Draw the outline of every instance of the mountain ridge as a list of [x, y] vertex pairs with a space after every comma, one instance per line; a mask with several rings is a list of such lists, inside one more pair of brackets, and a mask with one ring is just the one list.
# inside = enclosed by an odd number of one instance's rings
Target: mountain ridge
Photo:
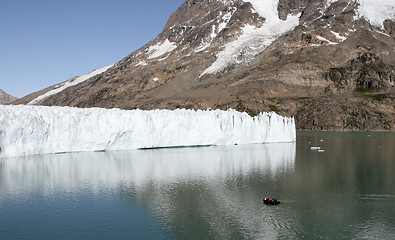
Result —
[[0, 104], [4, 104], [15, 101], [16, 99], [17, 101], [17, 98], [7, 93], [0, 89]]
[[[387, 11], [384, 7], [394, 7], [392, 1], [383, 1], [383, 7], [376, 6], [378, 13], [366, 11], [372, 1], [324, 0], [314, 1], [276, 0], [252, 1], [230, 0], [187, 0], [170, 18], [162, 32], [153, 40], [120, 61], [106, 71], [50, 97], [41, 100], [38, 104], [84, 107], [98, 107], [131, 109], [178, 108], [215, 108], [224, 109], [233, 108], [253, 115], [263, 111], [275, 111], [283, 115], [295, 115], [299, 130], [395, 130], [395, 100], [394, 96], [395, 62], [394, 44], [395, 26], [393, 16], [380, 22], [383, 18], [379, 13]], [[18, 103], [28, 103], [22, 99]]]

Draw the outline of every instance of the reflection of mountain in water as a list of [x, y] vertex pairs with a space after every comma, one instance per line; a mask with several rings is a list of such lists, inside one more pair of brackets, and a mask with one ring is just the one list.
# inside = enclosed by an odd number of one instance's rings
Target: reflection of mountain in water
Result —
[[44, 191], [50, 191], [62, 189], [69, 191], [73, 191], [83, 188], [110, 188], [121, 185], [130, 185], [143, 187], [145, 185], [158, 184], [162, 187], [171, 184], [176, 184], [182, 182], [212, 181], [230, 177], [243, 177], [254, 171], [262, 171], [272, 175], [282, 171], [289, 171], [293, 169], [295, 158], [295, 144], [258, 144], [256, 145], [248, 145], [198, 148], [185, 148], [144, 150], [121, 152], [114, 152], [78, 153], [55, 155], [44, 155], [21, 158], [12, 158], [0, 160], [0, 183], [1, 191], [8, 190], [15, 193], [29, 191], [33, 189], [40, 189]]

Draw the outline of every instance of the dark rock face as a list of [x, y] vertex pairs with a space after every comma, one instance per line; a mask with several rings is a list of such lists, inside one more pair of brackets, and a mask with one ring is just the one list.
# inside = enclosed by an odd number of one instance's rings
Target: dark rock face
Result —
[[[357, 10], [359, 6], [357, 1], [341, 0], [328, 2], [324, 0], [279, 0], [275, 17], [289, 22], [293, 15], [299, 14], [299, 21], [296, 26], [281, 34], [274, 35], [269, 38], [264, 33], [249, 33], [255, 38], [237, 46], [238, 41], [247, 37], [246, 31], [260, 29], [273, 20], [260, 15], [251, 3], [240, 0], [213, 1], [209, 0], [187, 0], [170, 18], [162, 32], [148, 44], [123, 59], [107, 71], [84, 82], [43, 100], [38, 104], [84, 107], [98, 107], [132, 109], [180, 108], [221, 109], [233, 108], [253, 115], [263, 111], [275, 111], [283, 115], [294, 115], [297, 120], [297, 129], [302, 130], [395, 130], [394, 76], [395, 72], [394, 34], [395, 24], [393, 18], [383, 22], [384, 30], [370, 24], [364, 18], [358, 17]], [[216, 72], [204, 74], [207, 69], [221, 59], [229, 59], [230, 63]], [[28, 99], [21, 99], [19, 103], [28, 102]], [[281, 22], [272, 26], [281, 27]], [[229, 53], [236, 49], [233, 55]], [[29, 101], [35, 96], [31, 95]]]
[[387, 20], [385, 21], [384, 22], [384, 27], [387, 33], [391, 35], [393, 37], [395, 37], [395, 21], [393, 20]]
[[319, 130], [332, 131], [337, 130], [354, 131], [359, 130], [366, 131], [371, 130], [388, 131], [393, 130], [393, 115], [391, 117], [391, 112], [393, 113], [393, 106], [395, 106], [395, 94], [376, 94], [358, 93], [360, 94], [331, 97], [317, 98], [304, 100], [304, 107], [297, 110], [296, 115], [296, 122], [299, 128], [306, 130]]
[[[308, 9], [305, 8], [314, 1], [308, 0], [279, 0], [278, 6], [278, 10], [279, 18], [283, 20], [287, 20], [286, 19], [289, 14], [295, 14], [301, 12], [303, 17], [304, 13], [305, 15], [304, 11]], [[319, 3], [323, 3], [326, 1], [321, 0], [317, 0], [313, 2]]]
[[389, 91], [394, 86], [395, 76], [395, 67], [384, 63], [377, 55], [370, 53], [365, 53], [348, 62], [345, 67], [330, 68], [329, 72], [325, 72], [325, 78], [333, 81], [334, 83], [326, 88], [327, 93], [335, 91], [339, 92], [346, 91], [361, 91], [374, 92]]
[[5, 104], [16, 100], [17, 98], [13, 96], [8, 94], [2, 90], [0, 88], [0, 104]]

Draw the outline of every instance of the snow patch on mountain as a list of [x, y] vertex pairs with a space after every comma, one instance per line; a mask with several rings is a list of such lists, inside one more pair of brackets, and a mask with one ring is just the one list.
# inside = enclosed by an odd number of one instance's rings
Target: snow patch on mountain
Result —
[[363, 17], [371, 24], [382, 29], [384, 29], [384, 27], [383, 22], [388, 19], [390, 19], [394, 20], [395, 18], [395, 1], [393, 0], [355, 0], [359, 3], [358, 12], [359, 17]]
[[199, 47], [194, 51], [197, 52], [201, 52], [205, 50], [211, 46], [211, 44], [216, 37], [217, 37], [217, 33], [219, 33], [226, 27], [235, 11], [238, 9], [236, 8], [232, 8], [230, 11], [223, 15], [223, 12], [220, 12], [220, 15], [221, 19], [217, 20], [218, 27], [215, 26], [217, 25], [212, 25], [212, 31], [210, 35], [210, 40], [207, 42], [206, 43], [203, 39]]
[[199, 52], [203, 51], [209, 47], [210, 47], [213, 40], [217, 35], [215, 32], [216, 28], [216, 26], [214, 25], [212, 25], [212, 31], [210, 35], [210, 41], [206, 43], [202, 41], [202, 45], [197, 49], [196, 48], [195, 52]]
[[337, 0], [327, 0], [327, 7], [328, 7], [333, 3], [339, 1]]
[[177, 46], [175, 43], [171, 42], [167, 39], [165, 41], [149, 47], [147, 53], [149, 54], [148, 59], [153, 59], [161, 56], [165, 54], [174, 50]]
[[[232, 15], [233, 15], [236, 10], [236, 8], [233, 8], [235, 9], [231, 9], [233, 10], [228, 12], [222, 17], [222, 21], [219, 25], [218, 28], [218, 32], [221, 32], [226, 26], [230, 20]], [[222, 15], [222, 12], [221, 13]]]
[[124, 150], [146, 148], [185, 146], [220, 145], [281, 142], [294, 142], [296, 138], [295, 122], [293, 118], [282, 117], [274, 113], [262, 113], [255, 117], [251, 117], [247, 114], [238, 112], [234, 110], [223, 111], [217, 110], [198, 111], [181, 109], [173, 110], [155, 110], [149, 111], [135, 110], [105, 109], [94, 108], [88, 109], [65, 107], [28, 106], [24, 105], [12, 106], [0, 106], [0, 158], [50, 153], [89, 151]]
[[347, 38], [347, 37], [342, 36], [338, 33], [333, 31], [329, 31], [334, 35], [335, 35], [336, 38], [342, 42], [348, 39]]
[[247, 24], [242, 30], [242, 33], [238, 39], [225, 45], [223, 50], [217, 54], [217, 58], [215, 62], [202, 73], [201, 76], [208, 74], [214, 74], [234, 65], [251, 62], [255, 57], [257, 55], [263, 51], [274, 41], [280, 36], [296, 27], [299, 23], [299, 16], [295, 15], [289, 15], [286, 21], [279, 19], [277, 10], [278, 0], [242, 0], [246, 2], [250, 2], [255, 10], [259, 13], [261, 17], [265, 18], [265, 23], [259, 28]]
[[146, 66], [149, 64], [145, 61], [144, 60], [140, 61], [135, 65], [136, 67], [139, 66]]
[[319, 36], [316, 36], [317, 39], [323, 42], [326, 42], [330, 45], [335, 45], [339, 43], [333, 42], [332, 42], [329, 40], [323, 37], [318, 35]]
[[33, 105], [48, 97], [58, 93], [64, 90], [69, 87], [79, 84], [95, 76], [104, 72], [113, 66], [114, 65], [109, 65], [102, 68], [95, 70], [90, 73], [67, 81], [56, 86], [55, 85], [55, 89], [49, 91], [44, 94], [39, 96], [28, 103], [28, 105]]
[[257, 11], [260, 16], [266, 18], [267, 21], [277, 21], [278, 17], [278, 10], [277, 12], [278, 4], [279, 0], [242, 0], [245, 2], [250, 2], [255, 10]]

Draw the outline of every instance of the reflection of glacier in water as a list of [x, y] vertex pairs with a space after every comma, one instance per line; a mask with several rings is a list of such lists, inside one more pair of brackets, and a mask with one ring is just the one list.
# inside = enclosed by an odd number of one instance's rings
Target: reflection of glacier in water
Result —
[[[393, 177], [394, 135], [389, 133], [308, 133], [299, 133], [297, 155], [294, 144], [269, 144], [125, 151], [116, 152], [77, 153], [57, 155], [44, 155], [0, 160], [0, 239], [22, 239], [16, 230], [26, 235], [26, 239], [54, 239], [63, 238], [61, 232], [70, 239], [126, 239], [141, 233], [136, 239], [314, 239], [318, 236], [333, 239], [372, 239], [379, 235], [383, 239], [394, 239], [394, 185]], [[283, 203], [277, 206], [267, 206], [262, 203], [262, 198], [267, 196], [278, 197]], [[323, 153], [310, 150], [311, 146], [319, 146], [327, 150]], [[42, 237], [53, 232], [53, 237]], [[85, 229], [92, 229], [90, 234]]]
[[281, 171], [289, 171], [293, 169], [295, 157], [295, 143], [284, 143], [280, 144], [260, 144], [233, 146], [226, 146], [195, 148], [179, 148], [125, 151], [115, 152], [74, 153], [54, 155], [42, 155], [19, 158], [4, 159], [0, 161], [0, 192], [18, 193], [32, 190], [53, 191], [61, 190], [70, 191], [77, 191], [82, 188], [92, 188], [93, 190], [101, 188], [112, 188], [120, 185], [145, 187], [143, 185], [158, 184], [164, 187], [169, 184], [203, 181], [209, 181], [238, 176], [245, 176], [254, 171], [261, 171], [273, 175]]
[[[194, 148], [177, 148], [115, 152], [90, 152], [53, 155], [41, 155], [22, 158], [9, 158], [0, 160], [0, 200], [28, 199], [38, 193], [52, 199], [67, 196], [80, 201], [87, 195], [93, 194], [95, 201], [102, 201], [109, 198], [121, 199], [129, 204], [140, 203], [143, 209], [147, 209], [170, 229], [175, 238], [184, 239], [192, 235], [199, 239], [219, 238], [224, 239], [234, 238], [229, 233], [250, 236], [275, 236], [277, 231], [272, 225], [261, 221], [262, 214], [256, 210], [262, 207], [260, 190], [256, 188], [255, 180], [271, 179], [284, 173], [292, 173], [294, 168], [296, 143], [283, 143], [281, 144], [259, 144]], [[84, 218], [83, 213], [79, 213], [74, 218]], [[92, 202], [93, 207], [98, 203]]]
[[[261, 220], [262, 214], [256, 210], [262, 207], [261, 198], [262, 192], [255, 185], [261, 181], [270, 181], [279, 175], [293, 172], [296, 152], [296, 143], [284, 143], [280, 144], [260, 144], [195, 148], [182, 148], [142, 150], [119, 152], [74, 153], [55, 155], [41, 155], [22, 158], [10, 158], [0, 160], [0, 203], [5, 199], [28, 199], [39, 192], [51, 199], [61, 196], [70, 196], [75, 199], [83, 199], [86, 194], [93, 194], [95, 201], [101, 201], [109, 196], [122, 199], [131, 204], [140, 203], [169, 228], [176, 239], [184, 239], [192, 235], [199, 239], [230, 239], [232, 234], [250, 236], [277, 236], [277, 231], [272, 224]], [[77, 214], [76, 218], [84, 217]]]

